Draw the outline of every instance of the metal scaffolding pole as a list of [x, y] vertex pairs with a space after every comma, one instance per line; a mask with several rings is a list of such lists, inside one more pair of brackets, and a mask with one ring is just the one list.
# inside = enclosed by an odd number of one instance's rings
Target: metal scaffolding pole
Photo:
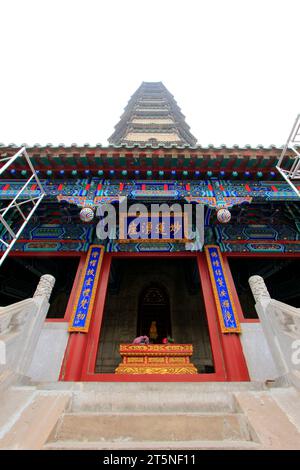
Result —
[[[0, 163], [5, 162], [0, 169], [0, 177], [6, 171], [20, 158], [25, 158], [27, 164], [28, 164], [31, 174], [22, 185], [17, 194], [12, 200], [5, 200], [5, 205], [0, 210], [0, 223], [1, 231], [0, 246], [3, 252], [4, 252], [0, 260], [0, 266], [1, 266], [34, 213], [44, 197], [45, 193], [37, 174], [31, 162], [25, 147], [22, 147], [16, 154], [11, 157], [0, 158]], [[34, 197], [30, 194], [31, 190], [28, 185], [33, 182], [38, 186], [39, 194]], [[14, 226], [16, 222], [11, 220], [10, 215], [16, 211], [17, 209], [19, 216], [19, 224], [16, 230]]]
[[[300, 192], [294, 183], [295, 180], [300, 180], [300, 113], [296, 119], [290, 134], [286, 143], [283, 149], [276, 168], [297, 195], [300, 197]], [[291, 164], [289, 162], [289, 157], [287, 154], [288, 150], [292, 150], [294, 154], [294, 158]]]

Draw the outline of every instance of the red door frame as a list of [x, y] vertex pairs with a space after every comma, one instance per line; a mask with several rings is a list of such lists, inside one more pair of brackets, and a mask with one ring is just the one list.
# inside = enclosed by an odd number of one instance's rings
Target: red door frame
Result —
[[[80, 333], [71, 333], [65, 355], [61, 372], [60, 379], [67, 381], [103, 381], [108, 382], [112, 381], [149, 382], [189, 382], [249, 380], [248, 372], [238, 334], [221, 334], [214, 298], [207, 263], [204, 253], [167, 253], [153, 252], [151, 253], [105, 253], [99, 280], [99, 288], [97, 293], [91, 322], [88, 334]], [[157, 374], [137, 375], [98, 374], [94, 372], [95, 368], [104, 309], [111, 262], [113, 258], [124, 258], [131, 259], [135, 257], [142, 258], [166, 258], [193, 257], [197, 259], [207, 318], [212, 351], [215, 368], [215, 372], [211, 374], [183, 375], [161, 375]]]

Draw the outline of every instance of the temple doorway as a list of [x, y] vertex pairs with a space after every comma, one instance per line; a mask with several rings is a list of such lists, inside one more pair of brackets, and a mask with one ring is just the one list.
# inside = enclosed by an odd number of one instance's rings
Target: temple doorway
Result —
[[106, 298], [103, 315], [95, 369], [95, 373], [114, 373], [121, 360], [119, 353], [119, 346], [123, 343], [131, 343], [136, 336], [145, 335], [149, 336], [152, 343], [161, 343], [163, 339], [168, 336], [172, 337], [177, 344], [193, 344], [193, 355], [191, 359], [199, 373], [215, 373], [207, 319], [199, 273], [196, 257], [149, 257], [119, 258], [115, 256], [112, 261]]
[[137, 336], [144, 335], [148, 336], [151, 343], [162, 343], [163, 339], [172, 336], [171, 327], [170, 306], [169, 295], [163, 285], [152, 283], [147, 286], [148, 287], [143, 288], [139, 300], [139, 305], [137, 325]]

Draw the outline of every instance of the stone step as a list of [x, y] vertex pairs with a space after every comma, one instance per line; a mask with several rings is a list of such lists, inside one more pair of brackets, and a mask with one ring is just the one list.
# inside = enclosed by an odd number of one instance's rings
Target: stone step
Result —
[[112, 382], [108, 383], [64, 383], [38, 385], [38, 389], [69, 392], [72, 396], [69, 412], [96, 412], [100, 413], [119, 412], [141, 412], [148, 413], [171, 412], [235, 412], [235, 404], [234, 393], [238, 391], [261, 390], [265, 387], [259, 383], [223, 383], [219, 382], [213, 383], [145, 383], [141, 382], [129, 383]]
[[128, 414], [112, 413], [108, 414], [90, 413], [65, 413], [58, 422], [48, 440], [48, 444], [52, 445], [58, 441], [91, 442], [97, 442], [102, 445], [108, 442], [115, 442], [122, 445], [126, 443], [130, 446], [130, 442], [156, 442], [160, 443], [167, 442], [216, 441], [252, 441], [251, 432], [243, 415], [236, 413], [166, 413], [154, 414], [132, 413]]
[[216, 392], [206, 393], [202, 392], [186, 393], [178, 393], [176, 389], [168, 393], [148, 391], [141, 393], [137, 393], [103, 392], [73, 392], [70, 407], [70, 411], [77, 413], [79, 412], [84, 413], [108, 413], [112, 412], [127, 413], [152, 413], [156, 414], [166, 412], [182, 413], [187, 412], [231, 412], [235, 411], [235, 402], [233, 394]]
[[99, 441], [90, 441], [86, 442], [82, 441], [62, 441], [50, 442], [44, 445], [43, 450], [108, 450], [112, 451], [117, 450], [147, 450], [151, 451], [158, 450], [260, 450], [261, 446], [259, 443], [251, 441], [232, 440], [214, 441], [201, 440], [203, 441], [165, 441], [161, 442], [153, 441], [107, 441], [103, 442]]
[[1, 394], [0, 421], [0, 439], [11, 429], [18, 420], [23, 412], [33, 399], [35, 392], [35, 387], [28, 387], [16, 388], [12, 387], [8, 390], [7, 390]]
[[70, 398], [68, 394], [62, 393], [46, 393], [36, 393], [32, 396], [28, 396], [28, 403], [25, 402], [23, 407], [15, 414], [11, 415], [16, 418], [0, 439], [0, 449], [19, 449], [30, 450], [41, 449], [44, 444], [47, 440], [51, 432], [66, 409]]
[[215, 391], [226, 392], [247, 391], [262, 390], [266, 390], [269, 388], [262, 382], [256, 381], [250, 382], [246, 381], [242, 382], [172, 382], [142, 382], [138, 381], [130, 382], [117, 381], [113, 382], [112, 381], [106, 382], [102, 381], [96, 382], [66, 382], [60, 381], [58, 382], [31, 382], [33, 386], [40, 390], [71, 391], [76, 392], [74, 391], [86, 392], [90, 391], [109, 392], [118, 391], [123, 393], [126, 392], [130, 392], [135, 393], [145, 391], [161, 391], [167, 393], [176, 389], [176, 393], [189, 393], [194, 391], [211, 392]]
[[300, 400], [299, 391], [291, 389], [276, 390], [269, 392], [238, 392], [235, 394], [237, 406], [243, 413], [248, 423], [249, 427], [255, 431], [256, 440], [260, 442], [265, 449], [295, 449], [300, 450], [300, 416], [299, 412], [300, 404]]

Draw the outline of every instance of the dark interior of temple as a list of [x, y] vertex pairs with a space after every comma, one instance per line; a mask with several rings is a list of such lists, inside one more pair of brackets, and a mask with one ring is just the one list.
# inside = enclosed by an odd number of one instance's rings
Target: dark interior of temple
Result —
[[41, 256], [37, 257], [23, 256], [14, 257], [7, 258], [1, 268], [0, 275], [0, 305], [4, 306], [32, 297], [42, 274], [52, 274], [56, 280], [50, 299], [50, 308], [46, 318], [63, 318], [66, 309], [79, 261], [79, 257], [45, 257]]
[[230, 269], [234, 280], [237, 292], [245, 318], [257, 318], [254, 299], [252, 295], [248, 281], [249, 277], [253, 275], [258, 275], [263, 277], [270, 294], [272, 298], [283, 302], [295, 307], [300, 307], [300, 259], [291, 257], [279, 258], [263, 258], [259, 257], [253, 258], [242, 257], [244, 258], [229, 258]]
[[184, 343], [193, 344], [194, 353], [191, 359], [200, 373], [212, 373], [214, 369], [205, 309], [197, 264], [195, 258], [133, 258], [113, 260], [112, 264], [100, 338], [96, 368], [97, 373], [113, 373], [120, 362], [119, 347], [120, 343], [131, 343], [136, 336], [147, 335], [152, 343], [161, 343], [164, 337], [171, 336], [176, 343]]

